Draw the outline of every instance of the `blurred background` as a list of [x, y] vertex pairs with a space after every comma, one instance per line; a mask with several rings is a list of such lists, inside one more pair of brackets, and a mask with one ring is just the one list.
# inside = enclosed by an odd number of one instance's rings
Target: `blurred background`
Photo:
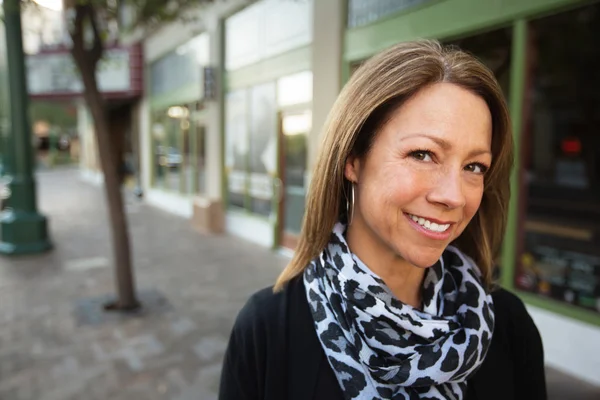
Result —
[[[228, 0], [187, 4], [184, 15], [142, 26], [136, 22], [140, 14], [133, 3], [106, 2], [106, 10], [119, 10], [104, 25], [104, 52], [94, 74], [104, 103], [114, 163], [121, 183], [142, 310], [134, 315], [106, 315], [98, 304], [114, 291], [110, 231], [103, 194], [103, 171], [85, 85], [71, 53], [69, 1], [43, 0], [21, 7], [24, 74], [30, 128], [20, 132], [32, 149], [16, 145], [14, 70], [17, 55], [7, 50], [16, 34], [0, 22], [0, 126], [4, 198], [14, 212], [22, 201], [35, 203], [48, 222], [44, 251], [27, 250], [30, 228], [2, 229], [0, 237], [0, 300], [0, 399], [80, 399], [92, 393], [96, 399], [215, 399], [221, 359], [234, 318], [249, 294], [273, 282], [296, 247], [304, 210], [305, 197], [320, 140], [320, 130], [339, 91], [362, 62], [392, 44], [420, 38], [434, 38], [472, 53], [492, 69], [501, 85], [510, 108], [517, 152], [508, 227], [498, 267], [498, 281], [523, 299], [544, 340], [550, 399], [600, 399], [600, 68], [600, 2], [585, 0]], [[31, 163], [38, 189], [17, 202], [11, 184], [28, 169], [15, 162], [21, 158]]]

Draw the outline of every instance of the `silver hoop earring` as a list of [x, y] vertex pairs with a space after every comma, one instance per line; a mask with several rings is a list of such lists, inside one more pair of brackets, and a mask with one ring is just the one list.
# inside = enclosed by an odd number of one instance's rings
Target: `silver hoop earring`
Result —
[[354, 211], [355, 198], [354, 189], [354, 183], [350, 181], [351, 185], [351, 200], [346, 196], [347, 200], [346, 204], [347, 208], [347, 223], [349, 227], [352, 223]]

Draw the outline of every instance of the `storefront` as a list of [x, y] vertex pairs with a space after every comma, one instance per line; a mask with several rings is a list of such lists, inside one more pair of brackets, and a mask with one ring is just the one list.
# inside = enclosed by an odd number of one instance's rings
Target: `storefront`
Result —
[[[98, 65], [97, 78], [98, 88], [105, 99], [110, 132], [117, 166], [123, 180], [129, 175], [136, 174], [136, 169], [134, 159], [137, 154], [136, 149], [138, 138], [138, 131], [134, 121], [138, 118], [137, 107], [143, 92], [143, 61], [142, 47], [138, 42], [125, 46], [110, 46], [105, 50], [103, 58]], [[83, 84], [68, 48], [62, 45], [42, 50], [35, 54], [28, 55], [26, 61], [29, 97], [33, 100], [56, 102], [66, 101], [77, 103], [77, 140], [80, 146], [80, 171], [83, 178], [98, 184], [103, 183], [103, 177], [91, 114], [83, 98]]]
[[209, 62], [209, 33], [202, 33], [182, 43], [149, 63], [147, 67], [148, 83], [148, 116], [149, 126], [146, 132], [146, 147], [149, 183], [146, 196], [149, 202], [182, 215], [190, 217], [193, 211], [193, 198], [206, 194], [206, 115], [203, 86], [203, 73]]
[[225, 186], [224, 199], [227, 208], [226, 229], [232, 233], [268, 247], [295, 248], [304, 210], [309, 135], [312, 123], [312, 91], [313, 79], [311, 70], [312, 2], [283, 2], [268, 0], [257, 3], [228, 18], [225, 24], [225, 46], [226, 92], [224, 104], [225, 142], [224, 169]]
[[600, 386], [600, 219], [600, 137], [598, 133], [600, 101], [600, 3], [592, 1], [541, 0], [511, 1], [475, 0], [431, 0], [392, 2], [365, 0], [349, 0], [342, 71], [346, 80], [359, 62], [394, 43], [421, 38], [435, 38], [445, 43], [456, 44], [476, 55], [494, 71], [503, 88], [511, 110], [518, 154], [513, 178], [509, 222], [500, 264], [500, 279], [504, 286], [517, 292], [526, 303], [542, 335], [548, 364]]

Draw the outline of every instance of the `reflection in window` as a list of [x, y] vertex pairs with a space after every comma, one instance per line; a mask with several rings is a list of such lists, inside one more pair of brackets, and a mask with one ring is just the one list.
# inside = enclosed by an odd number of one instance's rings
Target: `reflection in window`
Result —
[[285, 195], [285, 206], [284, 225], [285, 231], [296, 234], [300, 233], [305, 207], [305, 176], [307, 164], [307, 138], [312, 126], [312, 115], [310, 111], [298, 113], [289, 113], [284, 115], [282, 119], [283, 142], [284, 154], [283, 176]]
[[245, 206], [246, 170], [248, 150], [248, 131], [246, 119], [247, 95], [247, 90], [239, 90], [227, 94], [226, 103], [226, 134], [225, 163], [227, 175], [227, 197], [229, 206], [242, 208]]
[[204, 33], [180, 46], [174, 51], [169, 53], [162, 58], [155, 62], [150, 67], [150, 91], [153, 96], [164, 94], [180, 88], [195, 85], [200, 88], [202, 77], [201, 73], [202, 69], [201, 66], [208, 64], [208, 59], [209, 41], [208, 34]]
[[277, 85], [277, 101], [279, 107], [284, 107], [292, 105], [307, 103], [312, 100], [312, 88], [313, 76], [312, 71], [305, 71], [296, 74], [283, 77], [278, 80]]
[[241, 208], [254, 214], [270, 218], [276, 217], [280, 209], [273, 206], [276, 200], [284, 200], [283, 187], [280, 192], [275, 193], [276, 181], [281, 163], [285, 162], [281, 159], [280, 148], [288, 147], [291, 151], [289, 160], [285, 161], [289, 164], [289, 185], [297, 187], [296, 197], [300, 196], [295, 211], [301, 215], [303, 211], [304, 193], [304, 171], [306, 167], [306, 137], [311, 125], [310, 115], [297, 111], [280, 121], [291, 134], [282, 139], [285, 143], [279, 142], [279, 109], [292, 107], [297, 108], [299, 103], [306, 104], [312, 100], [312, 73], [307, 71], [279, 78], [278, 80], [228, 92], [226, 96], [225, 107], [225, 167], [227, 183], [227, 203], [230, 208]]
[[349, 28], [361, 26], [374, 22], [389, 15], [414, 7], [432, 2], [432, 0], [348, 0], [348, 14], [347, 23]]
[[600, 135], [599, 131], [600, 121], [600, 48], [597, 44], [600, 36], [600, 4], [596, 4], [569, 12], [530, 22], [529, 69], [531, 74], [526, 98], [531, 103], [524, 108], [530, 110], [526, 117], [522, 185], [523, 200], [526, 204], [522, 226], [521, 248], [516, 279], [517, 287], [600, 312]]
[[176, 105], [160, 111], [154, 112], [151, 130], [152, 134], [153, 162], [153, 186], [162, 189], [183, 194], [193, 194], [200, 193], [205, 187], [198, 185], [198, 175], [203, 175], [205, 170], [203, 161], [199, 164], [198, 160], [204, 160], [204, 134], [199, 135], [198, 132], [204, 132], [204, 124], [202, 119], [197, 117], [198, 113], [202, 108], [201, 102], [187, 105]]
[[510, 71], [512, 47], [512, 28], [504, 28], [489, 32], [463, 38], [446, 43], [444, 44], [457, 46], [462, 50], [467, 52], [475, 56], [493, 72], [502, 89], [506, 99], [508, 99], [510, 78]]
[[251, 121], [249, 162], [250, 172], [250, 185], [251, 211], [261, 215], [270, 216], [272, 208], [273, 186], [272, 177], [277, 173], [277, 146], [276, 123], [275, 83], [269, 83], [258, 86], [251, 89], [250, 123]]

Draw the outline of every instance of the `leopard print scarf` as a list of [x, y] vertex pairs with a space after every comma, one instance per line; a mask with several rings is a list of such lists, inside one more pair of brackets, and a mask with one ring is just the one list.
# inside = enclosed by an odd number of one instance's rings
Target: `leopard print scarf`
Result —
[[334, 228], [330, 241], [322, 254], [313, 261], [305, 271], [303, 278], [317, 334], [346, 399], [392, 399], [396, 400], [433, 399], [464, 399], [466, 391], [466, 381], [481, 365], [491, 342], [494, 320], [492, 300], [481, 284], [478, 269], [471, 259], [452, 246], [447, 247], [439, 261], [426, 272], [423, 287], [423, 307], [421, 311], [397, 300], [382, 280], [350, 252], [344, 237], [347, 228], [339, 222]]

